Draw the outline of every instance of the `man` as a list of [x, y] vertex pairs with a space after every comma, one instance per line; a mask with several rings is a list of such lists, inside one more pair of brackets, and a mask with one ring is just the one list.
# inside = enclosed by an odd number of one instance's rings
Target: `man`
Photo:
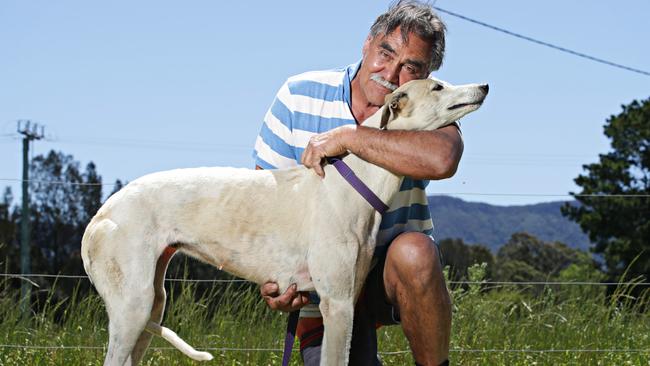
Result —
[[[455, 172], [463, 151], [463, 145], [457, 124], [434, 131], [386, 131], [363, 127], [362, 123], [383, 105], [385, 96], [408, 81], [425, 78], [440, 67], [444, 53], [444, 25], [430, 7], [417, 1], [406, 0], [392, 5], [386, 13], [378, 17], [363, 45], [361, 62], [340, 70], [305, 73], [291, 78], [283, 85], [267, 114], [255, 147], [254, 157], [258, 169], [283, 168], [303, 164], [323, 176], [322, 164], [325, 157], [337, 156], [349, 151], [394, 173], [406, 176], [398, 197], [382, 219], [375, 254], [375, 265], [369, 274], [361, 296], [356, 306], [350, 361], [351, 365], [378, 364], [375, 325], [401, 324], [417, 365], [447, 365], [451, 321], [451, 304], [442, 272], [438, 251], [431, 236], [433, 227], [424, 190], [428, 181], [451, 177]], [[281, 295], [276, 283], [266, 283], [260, 290], [269, 307], [284, 311], [302, 308], [298, 329], [302, 356], [306, 365], [318, 364], [323, 330], [317, 307], [307, 294], [298, 293], [293, 285]]]

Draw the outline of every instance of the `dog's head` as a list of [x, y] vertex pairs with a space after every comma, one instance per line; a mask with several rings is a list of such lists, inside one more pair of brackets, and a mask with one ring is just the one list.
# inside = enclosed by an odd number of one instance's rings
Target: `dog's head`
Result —
[[465, 115], [479, 108], [487, 95], [489, 89], [487, 84], [472, 84], [455, 86], [437, 79], [425, 79], [411, 81], [403, 85], [385, 97], [385, 103], [381, 117], [380, 128], [385, 129], [428, 130], [433, 130], [456, 121]]

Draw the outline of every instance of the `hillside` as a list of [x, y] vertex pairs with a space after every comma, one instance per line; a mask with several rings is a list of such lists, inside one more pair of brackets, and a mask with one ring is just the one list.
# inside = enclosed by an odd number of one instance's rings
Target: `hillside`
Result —
[[560, 208], [565, 202], [555, 202], [516, 206], [497, 206], [483, 203], [467, 202], [460, 199], [446, 196], [428, 196], [429, 204], [434, 223], [434, 237], [439, 240], [446, 238], [460, 238], [468, 244], [483, 244], [487, 246], [494, 252], [509, 239], [512, 233], [525, 231], [545, 241], [560, 241], [574, 248], [588, 250], [590, 244], [587, 235], [583, 233], [577, 224], [561, 215]]

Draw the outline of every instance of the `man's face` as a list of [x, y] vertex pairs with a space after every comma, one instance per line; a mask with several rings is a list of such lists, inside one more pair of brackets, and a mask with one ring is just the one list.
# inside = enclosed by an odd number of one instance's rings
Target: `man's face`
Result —
[[402, 38], [401, 31], [399, 27], [387, 35], [379, 34], [373, 38], [369, 36], [366, 40], [363, 47], [363, 61], [357, 76], [360, 83], [360, 90], [370, 104], [380, 106], [384, 104], [384, 97], [391, 92], [391, 84], [396, 88], [411, 80], [427, 78], [429, 72], [430, 58], [432, 45], [411, 32], [406, 43]]

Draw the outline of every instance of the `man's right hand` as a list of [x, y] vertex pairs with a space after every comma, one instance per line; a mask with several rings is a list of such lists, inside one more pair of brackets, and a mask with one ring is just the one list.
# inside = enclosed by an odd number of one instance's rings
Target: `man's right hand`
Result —
[[279, 288], [276, 282], [267, 282], [261, 286], [260, 291], [264, 300], [271, 309], [286, 312], [291, 312], [299, 309], [309, 303], [308, 292], [301, 292], [297, 291], [297, 285], [293, 284], [282, 294], [279, 293]]

